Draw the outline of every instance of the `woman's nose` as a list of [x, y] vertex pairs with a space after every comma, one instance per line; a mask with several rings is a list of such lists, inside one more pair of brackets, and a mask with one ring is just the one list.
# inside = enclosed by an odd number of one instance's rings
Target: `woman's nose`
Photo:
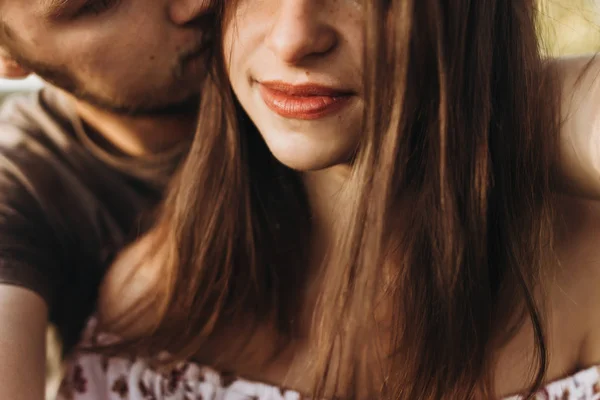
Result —
[[273, 15], [273, 21], [266, 39], [268, 48], [279, 58], [286, 63], [294, 64], [307, 57], [325, 54], [334, 48], [338, 39], [335, 30], [324, 21], [322, 14], [323, 1], [305, 0], [278, 0], [277, 10]]

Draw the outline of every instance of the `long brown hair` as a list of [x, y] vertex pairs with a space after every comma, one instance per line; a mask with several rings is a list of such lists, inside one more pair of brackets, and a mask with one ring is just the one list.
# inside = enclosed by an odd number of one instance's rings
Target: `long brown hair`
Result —
[[[533, 326], [536, 357], [530, 391], [541, 385], [547, 362], [541, 281], [544, 256], [551, 248], [551, 164], [556, 152], [558, 129], [557, 94], [552, 72], [540, 55], [535, 28], [534, 0], [365, 0], [366, 38], [364, 83], [366, 96], [364, 135], [355, 156], [347, 190], [354, 206], [326, 270], [314, 322], [318, 346], [314, 356], [315, 396], [324, 396], [326, 384], [337, 381], [336, 392], [352, 399], [368, 392], [368, 398], [409, 399], [466, 398], [494, 396], [492, 377], [497, 348], [525, 321]], [[157, 245], [167, 255], [158, 296], [160, 303], [155, 330], [142, 341], [147, 351], [168, 350], [178, 359], [194, 355], [220, 324], [238, 318], [275, 325], [283, 338], [293, 337], [301, 308], [302, 272], [311, 232], [310, 211], [299, 175], [277, 162], [231, 93], [223, 62], [221, 43], [218, 34], [210, 77], [205, 84], [197, 134], [192, 147], [164, 202], [156, 229]], [[365, 372], [364, 356], [375, 347], [372, 333], [375, 308], [382, 295], [392, 304], [389, 320], [394, 322], [376, 374]], [[373, 382], [367, 391], [351, 382], [364, 382], [363, 376]], [[340, 355], [340, 368], [331, 364], [333, 353]], [[216, 5], [221, 20], [227, 7]]]

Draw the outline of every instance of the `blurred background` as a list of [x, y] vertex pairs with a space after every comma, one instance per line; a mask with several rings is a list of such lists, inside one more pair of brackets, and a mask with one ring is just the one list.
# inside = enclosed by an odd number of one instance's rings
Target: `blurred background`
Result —
[[543, 50], [549, 55], [556, 56], [596, 52], [600, 51], [600, 0], [538, 0], [540, 13], [538, 26]]
[[[600, 51], [600, 0], [537, 0], [540, 9], [538, 25], [542, 49], [548, 56], [562, 56], [586, 53], [595, 53]], [[51, 328], [48, 334], [48, 354], [48, 383], [47, 400], [53, 400], [60, 377], [59, 346], [53, 331]], [[9, 81], [0, 79], [0, 103], [9, 93], [34, 90], [42, 86], [42, 82], [34, 76], [24, 80], [16, 81]]]

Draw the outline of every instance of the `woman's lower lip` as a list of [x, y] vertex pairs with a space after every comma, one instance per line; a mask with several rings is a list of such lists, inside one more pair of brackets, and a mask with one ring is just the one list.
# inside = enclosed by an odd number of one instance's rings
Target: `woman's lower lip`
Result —
[[273, 111], [283, 117], [292, 119], [309, 120], [320, 119], [337, 112], [347, 105], [351, 97], [350, 95], [331, 96], [327, 95], [323, 96], [294, 96], [278, 90], [272, 89], [260, 84], [260, 93], [265, 104]]

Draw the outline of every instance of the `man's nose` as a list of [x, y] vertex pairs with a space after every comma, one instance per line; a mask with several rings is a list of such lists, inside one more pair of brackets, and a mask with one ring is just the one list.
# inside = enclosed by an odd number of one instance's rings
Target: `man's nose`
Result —
[[179, 25], [185, 25], [192, 22], [208, 10], [211, 4], [212, 0], [172, 0], [169, 4], [169, 14], [172, 21]]

